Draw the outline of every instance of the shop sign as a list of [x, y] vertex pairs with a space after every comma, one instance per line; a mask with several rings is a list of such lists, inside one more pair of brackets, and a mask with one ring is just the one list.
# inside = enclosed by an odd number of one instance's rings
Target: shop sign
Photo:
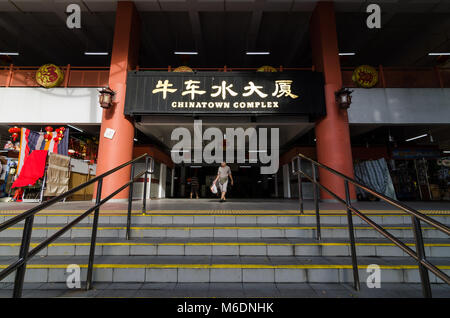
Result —
[[47, 88], [51, 88], [60, 85], [64, 78], [64, 74], [61, 69], [57, 66], [53, 64], [46, 64], [42, 66], [37, 70], [35, 78], [37, 83], [41, 86]]
[[325, 105], [322, 73], [306, 71], [295, 73], [227, 72], [183, 73], [137, 71], [128, 73], [125, 111], [126, 115], [136, 115], [154, 113], [223, 113], [227, 114], [234, 113], [266, 113], [303, 114], [321, 116], [325, 115]]
[[392, 150], [392, 159], [424, 159], [422, 158], [429, 159], [436, 159], [440, 157], [441, 155], [439, 150], [433, 149], [428, 149], [424, 148], [426, 149], [396, 149]]
[[378, 73], [374, 67], [367, 65], [362, 65], [355, 68], [352, 77], [353, 82], [357, 85], [364, 88], [371, 88], [375, 86], [377, 84], [378, 80]]

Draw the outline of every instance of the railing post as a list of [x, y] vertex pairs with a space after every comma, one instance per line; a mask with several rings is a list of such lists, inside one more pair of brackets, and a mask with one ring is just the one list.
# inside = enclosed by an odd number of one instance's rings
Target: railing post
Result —
[[358, 268], [357, 261], [356, 246], [355, 242], [354, 229], [352, 217], [352, 213], [349, 207], [351, 206], [351, 202], [349, 190], [349, 185], [347, 180], [344, 181], [345, 186], [346, 204], [347, 210], [348, 228], [350, 241], [350, 245], [352, 261], [353, 273], [354, 285], [354, 289], [359, 292], [360, 288], [360, 284]]
[[[86, 290], [92, 289], [92, 284], [93, 268], [95, 252], [97, 231], [98, 226], [99, 212], [100, 208], [98, 206], [94, 212], [94, 216], [92, 228], [91, 240], [89, 258], [88, 265], [88, 269], [86, 281]], [[97, 186], [96, 201], [96, 206], [101, 200], [101, 196], [103, 179], [99, 179]]]
[[302, 214], [304, 213], [303, 200], [302, 183], [301, 170], [301, 159], [299, 156], [297, 159], [298, 169], [297, 173], [298, 183], [299, 201], [300, 210], [300, 214]]
[[126, 238], [128, 241], [131, 237], [130, 231], [131, 223], [131, 212], [132, 206], [133, 192], [134, 176], [134, 172], [135, 168], [134, 164], [135, 163], [131, 164], [131, 175], [130, 180], [131, 182], [129, 188], [128, 206], [127, 223]]
[[[415, 239], [416, 251], [417, 255], [420, 260], [425, 260], [425, 254], [424, 245], [421, 226], [420, 221], [416, 216], [411, 216], [413, 225], [413, 230]], [[429, 274], [427, 268], [419, 262], [418, 264], [419, 268], [419, 272], [421, 280], [423, 296], [426, 298], [431, 298], [432, 296], [431, 287], [429, 279]]]
[[16, 298], [21, 298], [22, 294], [24, 279], [26, 270], [28, 254], [31, 238], [33, 223], [34, 219], [34, 215], [30, 215], [32, 216], [27, 217], [25, 221], [22, 238], [20, 250], [19, 255], [19, 260], [22, 259], [24, 260], [23, 264], [18, 267], [16, 271], [14, 284], [13, 297]]
[[313, 183], [312, 187], [313, 185], [314, 202], [315, 206], [316, 224], [316, 236], [317, 240], [321, 240], [321, 228], [320, 223], [319, 204], [318, 192], [317, 177], [314, 163], [312, 161], [311, 163], [312, 171]]
[[[147, 186], [147, 182], [149, 166], [149, 157], [146, 157], [145, 160], [145, 165], [144, 184], [143, 196], [142, 207], [142, 214], [145, 214], [146, 212], [146, 202]], [[150, 177], [150, 181], [151, 183], [151, 179]]]

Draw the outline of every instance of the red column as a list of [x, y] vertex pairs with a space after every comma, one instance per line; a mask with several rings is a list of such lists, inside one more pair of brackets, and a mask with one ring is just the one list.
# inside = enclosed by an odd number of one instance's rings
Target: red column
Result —
[[[117, 6], [113, 45], [111, 57], [111, 62], [109, 78], [109, 86], [116, 94], [114, 100], [114, 105], [109, 109], [103, 110], [99, 147], [97, 167], [97, 176], [115, 167], [132, 159], [133, 150], [134, 126], [132, 120], [124, 115], [124, 110], [127, 72], [134, 69], [137, 65], [139, 46], [139, 41], [140, 19], [133, 2], [129, 1], [118, 1]], [[106, 196], [128, 181], [130, 177], [130, 167], [128, 167], [116, 172], [110, 176], [106, 177], [103, 183], [102, 197]], [[104, 132], [108, 127], [116, 131], [112, 139], [108, 139], [104, 137]], [[128, 188], [115, 196], [114, 199], [125, 199], [128, 195]]]
[[[342, 80], [339, 57], [334, 8], [333, 2], [318, 2], [311, 18], [310, 25], [310, 33], [312, 52], [312, 58], [316, 71], [323, 72], [325, 80], [325, 95], [327, 116], [317, 121], [315, 127], [316, 138], [317, 158], [319, 162], [328, 166], [350, 177], [354, 177], [350, 137], [347, 111], [338, 108], [335, 101], [335, 97], [334, 93], [342, 87]], [[326, 187], [345, 199], [345, 190], [343, 180], [319, 168], [319, 175], [321, 183]], [[327, 192], [321, 190], [321, 198], [326, 200], [333, 199]], [[351, 198], [355, 200], [356, 196], [353, 186], [350, 189]]]

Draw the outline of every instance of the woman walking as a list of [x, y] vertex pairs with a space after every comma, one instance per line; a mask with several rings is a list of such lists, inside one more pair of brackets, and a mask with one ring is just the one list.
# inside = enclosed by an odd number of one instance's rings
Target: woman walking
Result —
[[218, 169], [218, 173], [216, 178], [213, 183], [215, 184], [218, 180], [219, 182], [219, 188], [221, 192], [221, 197], [220, 202], [222, 202], [226, 201], [226, 195], [228, 182], [228, 178], [230, 178], [231, 182], [231, 186], [234, 183], [230, 167], [224, 162], [222, 162], [220, 167]]

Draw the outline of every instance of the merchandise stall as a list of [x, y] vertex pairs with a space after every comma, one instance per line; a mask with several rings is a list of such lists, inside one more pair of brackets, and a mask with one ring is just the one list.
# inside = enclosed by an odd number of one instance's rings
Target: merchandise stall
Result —
[[[55, 129], [50, 126], [45, 127], [45, 131], [33, 131], [24, 127], [15, 127], [10, 128], [11, 140], [6, 142], [0, 155], [2, 168], [0, 172], [0, 197], [1, 201], [34, 202], [41, 202], [51, 197], [59, 195], [89, 180], [95, 176], [98, 142], [98, 138], [85, 135], [70, 136], [68, 127], [61, 126]], [[74, 194], [67, 200], [90, 200], [92, 196], [93, 185]]]

